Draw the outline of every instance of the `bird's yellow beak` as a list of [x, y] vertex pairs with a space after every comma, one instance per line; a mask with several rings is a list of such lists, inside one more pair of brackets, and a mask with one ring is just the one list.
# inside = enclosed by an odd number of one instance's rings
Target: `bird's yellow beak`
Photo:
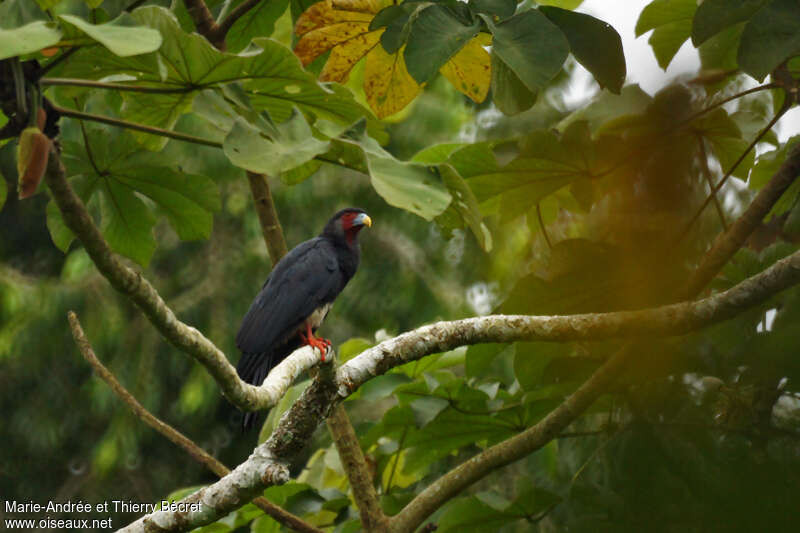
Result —
[[354, 221], [355, 224], [365, 225], [363, 226], [371, 227], [372, 223], [372, 221], [370, 217], [365, 213], [362, 213], [358, 215]]

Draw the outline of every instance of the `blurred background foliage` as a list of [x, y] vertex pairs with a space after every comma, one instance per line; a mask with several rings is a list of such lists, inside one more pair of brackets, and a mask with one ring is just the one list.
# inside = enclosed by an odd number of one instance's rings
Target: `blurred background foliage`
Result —
[[[709, 191], [783, 102], [779, 90], [761, 91], [699, 116], [714, 94], [730, 95], [751, 86], [742, 73], [711, 84], [673, 85], [652, 96], [631, 84], [618, 95], [598, 90], [579, 105], [567, 106], [562, 96], [579, 67], [569, 60], [531, 109], [514, 116], [501, 115], [491, 103], [475, 104], [439, 77], [408, 108], [389, 122], [387, 150], [400, 159], [445, 160], [463, 176], [475, 195], [493, 244], [490, 253], [446, 211], [433, 223], [385, 203], [362, 173], [328, 167], [294, 186], [271, 180], [276, 205], [289, 247], [317, 234], [331, 213], [349, 204], [366, 208], [375, 225], [362, 235], [362, 266], [322, 327], [344, 361], [382, 339], [433, 321], [491, 313], [560, 314], [644, 308], [672, 301], [704, 250], [767, 181], [798, 137], [782, 142], [772, 133], [757, 143], [758, 157], [745, 158], [710, 206], [694, 219]], [[442, 531], [787, 531], [800, 524], [800, 289], [794, 288], [734, 319], [681, 338], [645, 340], [635, 366], [566, 433], [520, 463], [498, 471], [443, 507], [430, 520]], [[141, 314], [97, 273], [81, 246], [73, 242], [64, 254], [53, 243], [46, 224], [47, 196], [19, 201], [13, 142], [0, 147], [0, 167], [10, 193], [0, 215], [0, 395], [5, 414], [0, 429], [0, 495], [18, 500], [155, 501], [212, 481], [213, 476], [129, 413], [79, 356], [66, 325], [66, 310], [76, 310], [99, 357], [145, 406], [231, 467], [246, 459], [257, 436], [239, 433], [239, 414], [223, 400], [213, 381], [198, 365], [163, 341]], [[371, 380], [345, 403], [365, 451], [386, 513], [395, 513], [427, 484], [475, 453], [536, 423], [578, 386], [621, 342], [484, 344], [428, 357]], [[153, 228], [157, 247], [145, 272], [177, 314], [235, 359], [234, 333], [271, 267], [243, 171], [232, 166], [218, 149], [169, 140], [159, 157], [178, 163], [181, 171], [211, 178], [220, 193], [208, 239], [183, 240], [163, 216]], [[324, 427], [293, 466], [293, 482], [266, 490], [266, 497], [316, 524], [342, 533], [360, 530], [346, 477]], [[796, 250], [800, 229], [800, 204], [796, 185], [715, 281], [714, 290], [727, 289]], [[540, 183], [497, 187], [492, 166], [531, 159], [565, 167], [574, 175], [542, 191]], [[278, 525], [250, 504], [205, 531], [279, 531]], [[268, 415], [259, 440], [263, 440], [307, 382], [302, 381]], [[207, 124], [197, 113], [182, 115], [175, 129], [195, 133]], [[274, 23], [274, 38], [291, 42], [291, 9]], [[74, 119], [62, 119], [63, 139], [80, 141], [80, 127]], [[118, 110], [123, 104], [113, 93], [84, 105]], [[185, 27], [192, 25], [180, 2], [154, 2], [173, 9]], [[357, 68], [348, 85], [363, 102]], [[110, 137], [119, 131], [92, 124], [95, 136]], [[136, 518], [119, 512], [115, 525]]]

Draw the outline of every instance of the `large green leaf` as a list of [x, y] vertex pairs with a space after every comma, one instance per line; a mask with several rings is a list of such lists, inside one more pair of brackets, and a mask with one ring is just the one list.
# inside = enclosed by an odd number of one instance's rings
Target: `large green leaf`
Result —
[[517, 6], [516, 0], [469, 0], [468, 4], [471, 10], [476, 13], [484, 13], [496, 16], [501, 20], [510, 17], [515, 13]]
[[111, 248], [117, 252], [130, 258], [144, 266], [148, 264], [156, 247], [156, 243], [152, 230], [156, 220], [154, 216], [141, 199], [136, 196], [133, 190], [116, 181], [109, 179], [102, 179], [98, 191], [100, 199], [101, 213], [101, 222], [100, 229]]
[[36, 3], [29, 0], [5, 0], [0, 3], [0, 28], [10, 30], [19, 28], [35, 21], [47, 21], [48, 17], [39, 7]]
[[242, 118], [238, 118], [224, 141], [223, 148], [226, 155], [234, 164], [245, 169], [270, 175], [277, 175], [301, 165], [329, 149], [330, 143], [316, 139], [302, 114], [295, 112], [288, 120], [277, 126], [267, 119], [261, 118], [257, 127]]
[[[693, 122], [693, 129], [707, 139], [711, 143], [714, 153], [718, 159], [724, 172], [728, 172], [749, 145], [748, 141], [742, 138], [740, 129], [724, 109], [720, 108], [706, 114]], [[737, 166], [732, 175], [746, 180], [754, 161], [754, 154], [752, 149]]]
[[693, 19], [691, 39], [696, 47], [723, 30], [739, 22], [749, 20], [754, 13], [770, 0], [705, 0], [698, 7]]
[[[89, 149], [83, 144], [68, 139], [63, 143], [64, 149], [63, 158], [70, 177], [80, 173], [88, 178], [76, 182], [76, 177], [71, 178], [77, 193], [88, 203], [97, 194], [100, 200], [101, 229], [114, 250], [144, 265], [148, 263], [156, 244], [151, 232], [156, 220], [154, 211], [164, 214], [181, 239], [185, 240], [206, 238], [210, 235], [213, 220], [212, 213], [221, 207], [217, 185], [209, 178], [166, 166], [157, 155], [140, 151], [130, 134], [120, 129], [93, 125], [86, 128]], [[61, 248], [65, 248], [71, 240], [71, 235], [66, 232], [56, 212], [48, 213], [48, 222], [54, 242]], [[66, 139], [74, 136], [75, 123], [69, 120], [63, 127]], [[149, 205], [140, 200], [140, 195], [149, 198], [153, 203]]]
[[[779, 148], [760, 155], [757, 162], [753, 168], [748, 184], [751, 189], [759, 190], [767, 184], [783, 163], [790, 148], [800, 142], [800, 136], [794, 136]], [[779, 215], [789, 210], [796, 201], [800, 194], [800, 180], [795, 180], [792, 184], [775, 204], [770, 212], [771, 215]]]
[[112, 21], [102, 24], [92, 24], [76, 16], [64, 14], [58, 17], [63, 21], [74, 26], [118, 56], [125, 57], [149, 53], [155, 51], [161, 46], [162, 38], [159, 31], [137, 25], [135, 20], [128, 13], [124, 13]]
[[758, 80], [762, 80], [773, 70], [786, 60], [800, 53], [800, 4], [795, 0], [774, 0], [755, 13], [743, 30], [738, 55], [739, 66], [746, 72]]
[[276, 22], [286, 10], [289, 4], [289, 0], [271, 0], [260, 2], [237, 20], [227, 33], [226, 40], [228, 51], [236, 53], [246, 48], [253, 38], [271, 36], [274, 30]]
[[696, 0], [655, 0], [643, 9], [637, 22], [635, 29], [636, 37], [640, 36], [650, 30], [654, 30], [649, 40], [659, 64], [665, 70], [682, 45], [690, 36], [692, 28], [692, 21], [697, 7]]
[[571, 51], [578, 62], [591, 72], [601, 87], [607, 87], [610, 91], [619, 94], [626, 77], [626, 65], [620, 36], [615, 29], [608, 24], [592, 16], [554, 7], [546, 7], [539, 8], [543, 14], [563, 31], [569, 42]]
[[319, 160], [336, 165], [342, 165], [369, 175], [374, 189], [391, 205], [407, 210], [429, 220], [441, 214], [450, 204], [452, 197], [436, 170], [425, 165], [397, 160], [374, 140], [366, 135], [365, 123], [363, 119], [340, 138], [331, 140], [331, 150], [319, 156]]
[[0, 59], [4, 59], [35, 52], [55, 44], [61, 39], [62, 32], [54, 23], [43, 21], [35, 21], [21, 27], [13, 29], [0, 29]]
[[508, 115], [514, 115], [527, 110], [537, 101], [538, 90], [530, 91], [510, 67], [496, 54], [491, 53], [491, 82], [492, 100], [499, 110]]
[[308, 116], [350, 125], [360, 118], [367, 117], [371, 134], [382, 136], [382, 128], [369, 111], [357, 103], [345, 88], [337, 85], [327, 86], [318, 83], [312, 74], [305, 71], [291, 50], [279, 43], [266, 38], [256, 38], [251, 47], [239, 54], [222, 53], [214, 48], [201, 36], [184, 32], [171, 12], [159, 7], [143, 7], [131, 14], [136, 22], [157, 30], [164, 38], [162, 46], [155, 53], [121, 58], [98, 46], [77, 52], [74, 58], [58, 70], [61, 76], [95, 79], [123, 75], [132, 78], [125, 83], [168, 89], [173, 93], [150, 95], [126, 95], [122, 116], [169, 129], [180, 114], [186, 112], [198, 91], [238, 83], [256, 111], [266, 110], [277, 123], [287, 120], [296, 106]]
[[520, 517], [497, 510], [485, 503], [475, 496], [455, 499], [447, 505], [443, 514], [438, 522], [436, 531], [442, 533], [459, 533], [465, 531], [480, 533], [493, 533], [502, 527], [517, 521]]
[[464, 25], [446, 6], [434, 4], [418, 13], [409, 33], [404, 53], [407, 68], [412, 77], [421, 84], [430, 80], [439, 70], [448, 61], [470, 40], [478, 33], [480, 25], [477, 19], [471, 25]]
[[535, 481], [524, 476], [517, 479], [517, 496], [515, 500], [510, 501], [496, 492], [482, 492], [475, 495], [456, 499], [449, 503], [437, 524], [437, 532], [452, 533], [467, 531], [478, 533], [494, 533], [504, 526], [520, 520], [534, 522], [539, 515], [546, 512], [561, 501], [560, 496], [536, 487]]
[[569, 52], [569, 43], [563, 32], [538, 10], [532, 9], [520, 13], [496, 25], [488, 18], [483, 16], [493, 35], [493, 51], [518, 77], [531, 92], [543, 88], [560, 70]]
[[[560, 138], [551, 132], [542, 130], [531, 133], [525, 143], [526, 148], [521, 155], [504, 166], [498, 166], [490, 152], [474, 151], [471, 155], [472, 162], [466, 164], [453, 161], [454, 166], [467, 180], [482, 208], [495, 210], [499, 207], [501, 216], [512, 219], [526, 212], [544, 197], [577, 179], [588, 178], [604, 172], [604, 168], [599, 166], [600, 162], [594, 156], [586, 122], [571, 124]], [[487, 201], [500, 195], [500, 206]], [[482, 169], [478, 172], [466, 168], [476, 163]]]

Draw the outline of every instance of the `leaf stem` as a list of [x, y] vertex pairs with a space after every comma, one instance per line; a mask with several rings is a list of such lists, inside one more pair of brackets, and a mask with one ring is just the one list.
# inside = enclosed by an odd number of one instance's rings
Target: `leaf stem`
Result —
[[131, 122], [111, 117], [88, 113], [58, 106], [54, 104], [53, 109], [61, 115], [73, 118], [98, 122], [155, 135], [166, 137], [202, 145], [210, 146], [218, 148], [222, 148], [222, 143], [178, 132]]
[[719, 191], [746, 156], [787, 111], [791, 107], [791, 103], [787, 100], [781, 108], [770, 121], [759, 133], [731, 166], [719, 182], [711, 189], [710, 193], [675, 239], [673, 245], [681, 241], [689, 232], [694, 224], [708, 205]]
[[76, 86], [93, 88], [146, 93], [164, 94], [187, 93], [195, 90], [198, 88], [193, 86], [168, 88], [143, 86], [103, 82], [98, 81], [72, 78], [41, 78], [39, 82], [41, 85], [52, 86]]
[[[703, 175], [711, 190], [713, 191], [714, 186], [712, 177], [708, 163], [708, 155], [705, 146], [705, 142], [702, 136], [699, 134], [697, 135], [699, 150], [700, 148], [700, 162]], [[714, 204], [724, 231], [727, 231], [728, 227], [720, 202], [716, 195], [712, 193]]]

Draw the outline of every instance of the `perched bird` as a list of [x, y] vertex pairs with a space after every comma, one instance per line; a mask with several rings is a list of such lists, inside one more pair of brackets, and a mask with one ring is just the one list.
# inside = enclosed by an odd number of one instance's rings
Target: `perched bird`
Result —
[[[244, 382], [261, 385], [271, 369], [300, 346], [307, 345], [317, 348], [324, 354], [330, 345], [328, 340], [315, 337], [314, 332], [321, 324], [336, 298], [356, 272], [360, 257], [358, 234], [364, 226], [371, 226], [371, 220], [364, 210], [357, 208], [346, 208], [336, 213], [327, 223], [319, 236], [298, 245], [277, 263], [244, 318], [236, 338], [236, 344], [242, 354], [237, 366], [238, 375]], [[243, 424], [244, 429], [251, 427], [256, 419], [256, 412], [245, 413]]]

